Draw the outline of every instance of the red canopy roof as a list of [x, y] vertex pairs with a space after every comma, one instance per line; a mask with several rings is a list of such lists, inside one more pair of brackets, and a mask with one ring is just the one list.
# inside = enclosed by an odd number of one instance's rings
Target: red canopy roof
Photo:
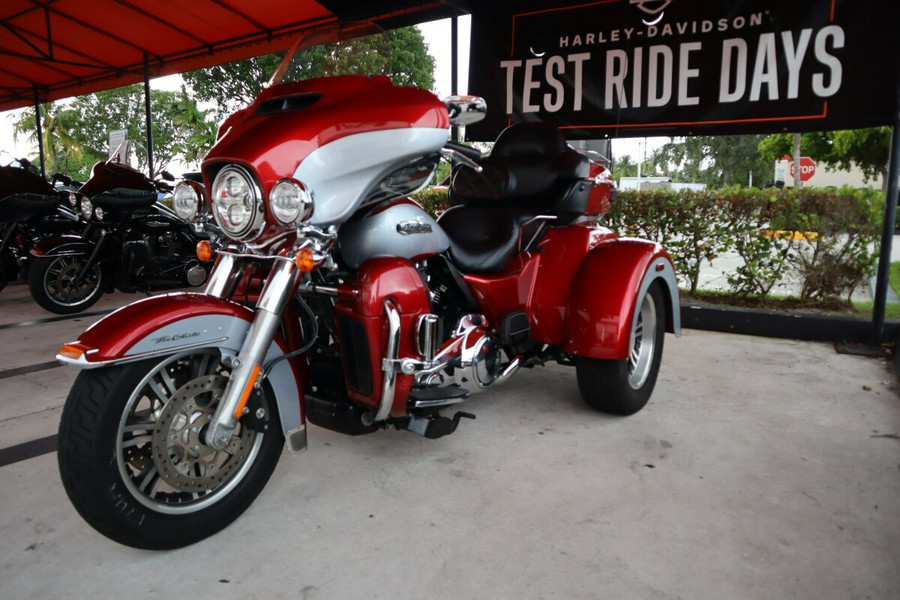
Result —
[[142, 81], [146, 64], [152, 77], [177, 73], [285, 49], [302, 30], [330, 21], [370, 19], [389, 27], [447, 17], [461, 12], [441, 0], [322, 0], [318, 2], [311, 0], [4, 0], [0, 5], [0, 111], [34, 105], [36, 97], [41, 103]]

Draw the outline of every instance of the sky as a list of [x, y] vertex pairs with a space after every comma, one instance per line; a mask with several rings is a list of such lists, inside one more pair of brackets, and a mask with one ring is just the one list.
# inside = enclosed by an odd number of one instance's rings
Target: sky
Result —
[[[431, 54], [436, 58], [435, 81], [437, 95], [442, 98], [451, 94], [451, 21], [447, 19], [419, 24]], [[13, 140], [13, 129], [11, 123], [20, 118], [23, 113], [31, 108], [0, 113], [0, 162], [6, 162], [3, 158], [25, 156], [37, 151], [31, 149], [31, 145], [20, 140], [17, 144]], [[639, 138], [617, 139], [613, 141], [613, 153], [616, 158], [629, 155], [636, 160], [645, 152], [647, 157], [654, 149], [669, 140], [664, 137]], [[458, 80], [460, 88], [457, 93], [464, 94], [467, 90], [469, 50], [470, 16], [463, 16], [458, 19], [459, 29], [459, 47], [460, 51]], [[152, 89], [178, 90], [181, 81], [178, 75], [150, 80]]]

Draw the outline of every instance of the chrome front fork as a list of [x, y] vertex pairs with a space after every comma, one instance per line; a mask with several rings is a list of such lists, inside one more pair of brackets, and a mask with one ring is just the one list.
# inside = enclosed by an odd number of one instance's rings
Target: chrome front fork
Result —
[[[231, 361], [231, 374], [215, 414], [209, 424], [205, 438], [206, 444], [216, 449], [222, 449], [227, 445], [251, 395], [262, 383], [260, 379], [264, 359], [281, 322], [283, 312], [295, 289], [299, 270], [293, 261], [279, 258], [269, 275], [257, 305], [255, 317], [239, 352]], [[223, 253], [206, 289], [207, 294], [221, 295], [231, 277], [235, 264], [235, 258]]]

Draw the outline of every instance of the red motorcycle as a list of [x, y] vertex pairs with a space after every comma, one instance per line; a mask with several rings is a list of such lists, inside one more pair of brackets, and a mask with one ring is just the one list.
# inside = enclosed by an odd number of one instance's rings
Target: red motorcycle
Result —
[[[121, 543], [142, 548], [174, 548], [196, 542], [224, 528], [249, 506], [273, 472], [285, 439], [292, 453], [307, 448], [307, 421], [351, 436], [398, 428], [434, 439], [454, 432], [468, 412], [444, 413], [473, 394], [500, 384], [519, 370], [552, 361], [573, 366], [584, 401], [598, 410], [627, 415], [642, 409], [655, 386], [666, 331], [680, 333], [678, 290], [673, 266], [663, 247], [647, 241], [621, 238], [597, 223], [614, 190], [607, 169], [570, 147], [554, 126], [520, 122], [502, 132], [489, 156], [475, 162], [465, 148], [448, 142], [449, 126], [483, 116], [483, 101], [470, 97], [440, 101], [427, 91], [393, 86], [388, 76], [370, 74], [373, 67], [386, 67], [384, 39], [369, 26], [354, 25], [311, 34], [287, 55], [270, 83], [253, 104], [228, 118], [202, 167], [204, 183], [186, 182], [174, 194], [178, 214], [216, 224], [225, 237], [218, 249], [201, 242], [198, 254], [217, 252], [217, 261], [204, 293], [177, 293], [140, 300], [109, 315], [59, 350], [59, 360], [82, 369], [66, 402], [59, 434], [59, 465], [65, 489], [80, 514], [101, 533]], [[408, 196], [428, 183], [442, 155], [457, 163], [450, 194], [453, 206], [436, 221]], [[204, 188], [210, 191], [209, 213], [203, 200]]]

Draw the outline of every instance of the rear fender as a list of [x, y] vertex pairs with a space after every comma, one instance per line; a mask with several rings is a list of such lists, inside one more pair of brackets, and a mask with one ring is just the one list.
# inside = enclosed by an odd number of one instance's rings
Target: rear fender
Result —
[[619, 238], [602, 242], [587, 256], [577, 276], [568, 305], [563, 346], [565, 352], [574, 355], [618, 361], [627, 357], [639, 305], [650, 286], [657, 281], [661, 282], [667, 310], [666, 330], [677, 335], [681, 332], [680, 305], [675, 271], [670, 258], [661, 245], [649, 241], [627, 238]]
[[[77, 340], [62, 347], [56, 358], [62, 363], [88, 369], [139, 361], [199, 348], [215, 348], [225, 356], [234, 356], [239, 352], [254, 315], [249, 308], [223, 299], [198, 293], [174, 293], [143, 299], [114, 311], [85, 330]], [[267, 376], [273, 390], [283, 429], [291, 450], [296, 451], [305, 448], [305, 428], [302, 410], [302, 380], [291, 364], [291, 359], [276, 363]], [[266, 363], [288, 352], [284, 339], [279, 335], [271, 344], [266, 356]]]

